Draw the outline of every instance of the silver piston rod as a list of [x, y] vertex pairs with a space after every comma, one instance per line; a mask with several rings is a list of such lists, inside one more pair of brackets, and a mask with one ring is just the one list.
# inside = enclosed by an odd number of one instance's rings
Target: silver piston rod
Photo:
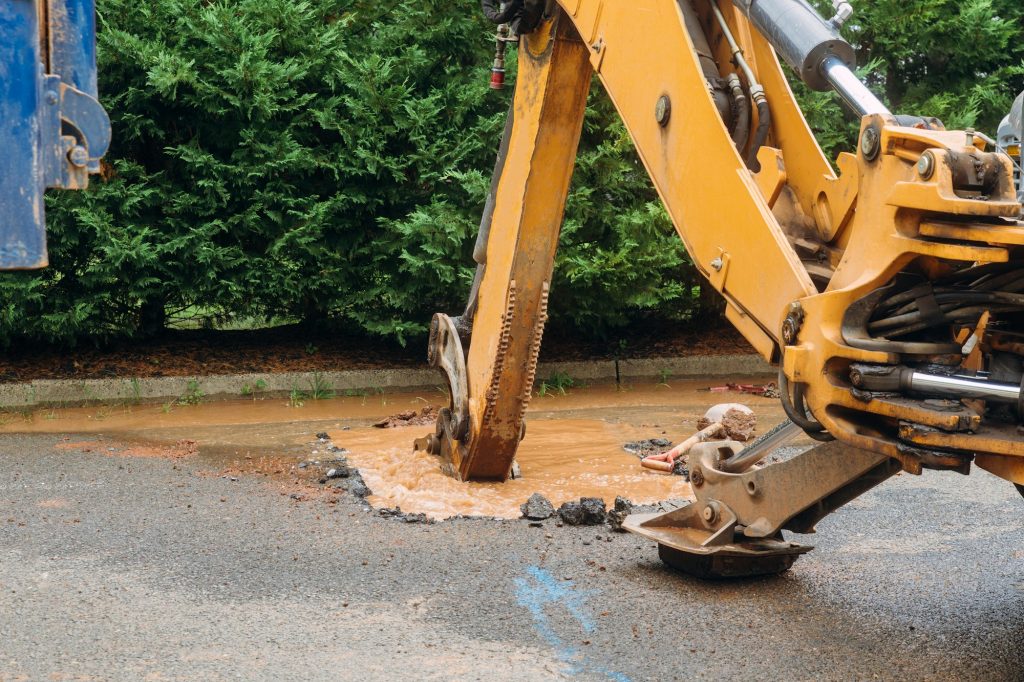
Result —
[[906, 367], [858, 365], [851, 367], [851, 381], [855, 386], [869, 391], [910, 393], [925, 396], [959, 399], [979, 399], [993, 402], [1009, 404], [1024, 408], [1022, 397], [1022, 385], [1018, 385], [956, 375], [939, 375], [916, 371]]
[[926, 395], [933, 395], [957, 398], [972, 398], [1016, 405], [1021, 399], [1021, 386], [958, 376], [947, 376], [935, 375], [919, 372], [912, 372], [907, 380], [911, 392]]
[[835, 26], [819, 15], [815, 9], [804, 0], [736, 0], [735, 4], [809, 87], [817, 91], [835, 90], [849, 107], [862, 116], [876, 114], [891, 116], [891, 112], [870, 91], [850, 68], [855, 62], [855, 52], [852, 46], [840, 36]]

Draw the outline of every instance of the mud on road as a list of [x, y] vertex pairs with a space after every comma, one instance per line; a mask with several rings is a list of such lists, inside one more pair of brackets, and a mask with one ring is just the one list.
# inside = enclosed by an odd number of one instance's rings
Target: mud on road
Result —
[[[236, 443], [211, 443], [199, 425], [173, 424], [150, 428], [151, 442], [175, 444], [191, 429], [198, 452], [185, 442], [165, 457], [116, 439], [112, 414], [85, 433], [9, 433], [0, 437], [0, 679], [221, 680], [456, 679], [460, 680], [847, 679], [1021, 679], [1019, 650], [1024, 638], [1024, 503], [1012, 487], [982, 472], [967, 479], [950, 473], [898, 477], [823, 522], [810, 542], [818, 547], [784, 576], [744, 582], [705, 583], [668, 571], [648, 542], [601, 527], [572, 527], [548, 521], [452, 519], [425, 525], [382, 516], [353, 495], [298, 478], [290, 466], [313, 457], [333, 457], [307, 421], [268, 427], [256, 421], [229, 425]], [[633, 415], [654, 414], [650, 405], [617, 404], [624, 435], [666, 424], [673, 440], [694, 426], [678, 421], [683, 410], [697, 418], [697, 406], [670, 405], [665, 412], [678, 420], [634, 423]], [[530, 422], [594, 418], [593, 406], [568, 411], [538, 400]], [[339, 422], [336, 415], [327, 424], [335, 448], [376, 417], [372, 413]], [[242, 433], [263, 434], [270, 443], [265, 450], [240, 446]]]

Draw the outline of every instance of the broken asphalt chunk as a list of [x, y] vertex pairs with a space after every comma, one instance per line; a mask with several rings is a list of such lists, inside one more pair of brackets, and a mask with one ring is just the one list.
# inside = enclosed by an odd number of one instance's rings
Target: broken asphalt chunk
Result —
[[545, 497], [539, 493], [535, 493], [523, 504], [519, 506], [523, 517], [527, 519], [537, 521], [547, 519], [554, 515], [555, 511], [551, 502]]

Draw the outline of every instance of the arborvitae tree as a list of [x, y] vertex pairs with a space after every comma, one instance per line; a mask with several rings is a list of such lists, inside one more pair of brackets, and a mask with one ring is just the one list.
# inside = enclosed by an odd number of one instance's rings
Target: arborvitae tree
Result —
[[[114, 141], [103, 174], [87, 192], [53, 194], [49, 203], [51, 269], [0, 276], [0, 338], [24, 337], [69, 343], [159, 332], [168, 317], [334, 320], [375, 333], [401, 336], [425, 330], [433, 311], [461, 309], [472, 275], [471, 249], [511, 90], [497, 94], [487, 88], [493, 35], [474, 2], [329, 0], [160, 0], [145, 3], [99, 0], [101, 97], [113, 121]], [[678, 282], [686, 263], [620, 125], [608, 106], [592, 111], [565, 232], [555, 307], [564, 319], [597, 330], [632, 319], [637, 312], [688, 301], [691, 293]]]

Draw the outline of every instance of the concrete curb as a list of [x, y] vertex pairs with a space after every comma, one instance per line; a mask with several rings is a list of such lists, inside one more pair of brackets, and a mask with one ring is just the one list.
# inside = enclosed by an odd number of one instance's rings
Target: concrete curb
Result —
[[[438, 373], [429, 369], [347, 370], [346, 371], [267, 373], [175, 377], [85, 380], [37, 380], [29, 382], [0, 384], [0, 408], [26, 408], [57, 405], [64, 406], [94, 403], [127, 402], [168, 402], [190, 394], [206, 398], [236, 398], [256, 391], [261, 395], [287, 395], [294, 391], [311, 393], [317, 384], [341, 394], [348, 392], [409, 390], [439, 386], [443, 381]], [[538, 382], [557, 374], [564, 374], [581, 381], [610, 381], [651, 377], [680, 378], [703, 376], [754, 375], [774, 375], [774, 370], [757, 355], [725, 355], [717, 356], [683, 357], [614, 361], [542, 363], [537, 370]]]

